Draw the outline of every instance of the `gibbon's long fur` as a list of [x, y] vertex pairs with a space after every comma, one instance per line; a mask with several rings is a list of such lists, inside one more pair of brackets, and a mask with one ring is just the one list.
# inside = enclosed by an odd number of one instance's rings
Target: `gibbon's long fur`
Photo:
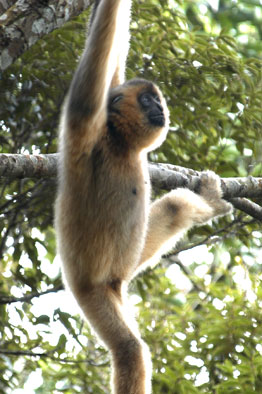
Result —
[[158, 88], [151, 82], [139, 79], [124, 82], [125, 65], [128, 47], [131, 0], [97, 0], [84, 52], [72, 81], [61, 119], [59, 178], [58, 193], [55, 210], [55, 221], [58, 248], [63, 264], [64, 279], [73, 293], [86, 317], [111, 352], [113, 370], [112, 387], [114, 394], [149, 394], [151, 390], [151, 364], [149, 352], [138, 331], [136, 323], [127, 306], [126, 293], [128, 282], [141, 270], [151, 264], [155, 264], [161, 255], [187, 230], [194, 225], [204, 223], [212, 217], [230, 212], [232, 206], [223, 200], [219, 179], [213, 172], [203, 173], [200, 193], [196, 194], [186, 189], [178, 189], [167, 194], [150, 206], [150, 187], [146, 155], [165, 139], [169, 123], [168, 112], [164, 98]]

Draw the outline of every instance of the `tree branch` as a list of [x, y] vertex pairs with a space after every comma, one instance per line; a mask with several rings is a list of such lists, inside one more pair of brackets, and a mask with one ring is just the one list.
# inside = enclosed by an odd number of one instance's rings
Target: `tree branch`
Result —
[[15, 178], [46, 178], [55, 177], [57, 173], [57, 162], [58, 154], [38, 155], [9, 154], [0, 154], [0, 177]]
[[191, 250], [199, 246], [205, 245], [209, 246], [225, 240], [229, 238], [236, 237], [237, 235], [237, 231], [242, 228], [248, 225], [252, 225], [254, 219], [249, 220], [245, 221], [238, 217], [238, 218], [234, 220], [224, 227], [218, 230], [196, 242], [194, 242], [188, 245], [184, 245], [172, 251], [172, 250], [166, 254], [161, 257], [167, 260], [172, 258], [176, 258], [179, 253], [186, 251]]
[[[57, 173], [57, 162], [58, 154], [38, 155], [6, 154], [0, 154], [0, 177], [11, 178], [46, 178], [55, 177]], [[262, 208], [257, 204], [246, 199], [239, 199], [240, 197], [253, 198], [262, 198], [262, 178], [246, 177], [241, 178], [221, 178], [221, 184], [225, 199], [229, 200], [237, 208], [257, 219], [262, 221]], [[200, 172], [178, 166], [174, 166], [170, 164], [162, 164], [150, 163], [149, 168], [152, 185], [157, 188], [167, 190], [171, 190], [180, 187], [186, 187], [194, 191], [198, 190], [200, 183]]]
[[61, 363], [72, 363], [77, 364], [82, 363], [86, 363], [93, 366], [100, 367], [107, 365], [108, 365], [108, 362], [106, 362], [98, 364], [91, 360], [84, 359], [82, 360], [77, 360], [66, 358], [61, 358], [53, 356], [50, 353], [52, 352], [36, 352], [25, 350], [15, 350], [1, 349], [0, 347], [0, 354], [3, 354], [9, 356], [13, 356], [17, 357], [22, 356], [36, 357], [43, 358], [48, 358], [52, 360], [53, 361]]
[[[183, 186], [196, 191], [200, 185], [200, 179], [199, 179], [201, 172], [179, 166], [168, 164], [164, 164], [160, 163], [156, 164], [150, 163], [149, 166], [150, 174], [153, 185], [161, 189], [170, 190]], [[256, 178], [249, 176], [250, 177], [236, 178], [221, 178], [222, 187], [224, 198], [228, 199], [236, 197], [247, 197], [249, 198], [262, 197], [262, 178]], [[0, 165], [0, 177], [1, 175], [1, 163]]]
[[64, 287], [61, 283], [61, 285], [54, 287], [43, 292], [33, 292], [29, 294], [22, 297], [3, 296], [0, 295], [0, 305], [7, 304], [9, 304], [17, 302], [30, 302], [33, 298], [37, 297], [54, 292], [58, 292], [59, 291], [64, 290]]
[[236, 208], [248, 214], [254, 218], [258, 220], [262, 221], [262, 207], [261, 207], [257, 204], [245, 198], [233, 198], [228, 200], [231, 202], [235, 208]]
[[[257, 178], [249, 176], [250, 177], [236, 178], [221, 178], [221, 185], [223, 192], [223, 197], [230, 202], [235, 208], [240, 210], [260, 221], [262, 221], [262, 208], [257, 204], [245, 198], [241, 198], [239, 197], [258, 198], [262, 199], [262, 178]], [[170, 190], [174, 189], [177, 187], [186, 187], [194, 191], [198, 190], [200, 183], [200, 172], [182, 167], [169, 164], [149, 164], [150, 175], [153, 186], [161, 189]]]
[[36, 41], [52, 31], [60, 27], [69, 20], [78, 15], [90, 6], [91, 0], [77, 0], [73, 1], [67, 0], [47, 0], [43, 1], [35, 0], [21, 0], [16, 2], [11, 6], [9, 1], [5, 0], [0, 9], [3, 13], [0, 20], [0, 70], [4, 70], [15, 61], [18, 57], [32, 46]]

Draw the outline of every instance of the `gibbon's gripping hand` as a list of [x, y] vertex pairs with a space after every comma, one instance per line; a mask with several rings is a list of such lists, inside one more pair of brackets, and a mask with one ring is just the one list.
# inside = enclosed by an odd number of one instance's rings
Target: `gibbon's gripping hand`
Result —
[[232, 205], [228, 202], [223, 199], [223, 193], [219, 176], [212, 171], [206, 171], [201, 174], [200, 179], [200, 190], [199, 194], [203, 197], [211, 208], [213, 208], [213, 214], [210, 218], [214, 217], [221, 216], [228, 214], [232, 211]]

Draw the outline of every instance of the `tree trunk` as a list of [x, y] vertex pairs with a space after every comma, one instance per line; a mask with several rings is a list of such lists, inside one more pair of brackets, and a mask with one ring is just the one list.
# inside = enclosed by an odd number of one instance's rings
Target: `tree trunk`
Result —
[[87, 9], [91, 4], [91, 0], [22, 0], [14, 2], [9, 0], [1, 0], [0, 9], [0, 70], [4, 70], [16, 60], [20, 56], [41, 38], [55, 29], [60, 27], [69, 20], [77, 16], [83, 11]]

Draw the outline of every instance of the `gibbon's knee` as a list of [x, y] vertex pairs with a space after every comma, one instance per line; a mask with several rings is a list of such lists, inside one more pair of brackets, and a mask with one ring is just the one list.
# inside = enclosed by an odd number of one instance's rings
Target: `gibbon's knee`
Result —
[[148, 227], [143, 251], [141, 257], [139, 267], [134, 276], [142, 269], [157, 264], [161, 256], [173, 247], [181, 236], [195, 224], [199, 223], [204, 218], [202, 217], [208, 218], [213, 215], [213, 208], [209, 206], [201, 196], [197, 195], [188, 189], [183, 189], [181, 188], [168, 193], [161, 198], [157, 200], [151, 205], [150, 210]]
[[169, 233], [169, 236], [171, 236], [175, 233], [187, 230], [196, 224], [202, 223], [206, 221], [214, 215], [214, 210], [202, 196], [195, 193], [188, 189], [180, 188], [170, 192], [161, 199], [160, 200], [158, 209], [164, 213], [164, 217], [166, 228]]

